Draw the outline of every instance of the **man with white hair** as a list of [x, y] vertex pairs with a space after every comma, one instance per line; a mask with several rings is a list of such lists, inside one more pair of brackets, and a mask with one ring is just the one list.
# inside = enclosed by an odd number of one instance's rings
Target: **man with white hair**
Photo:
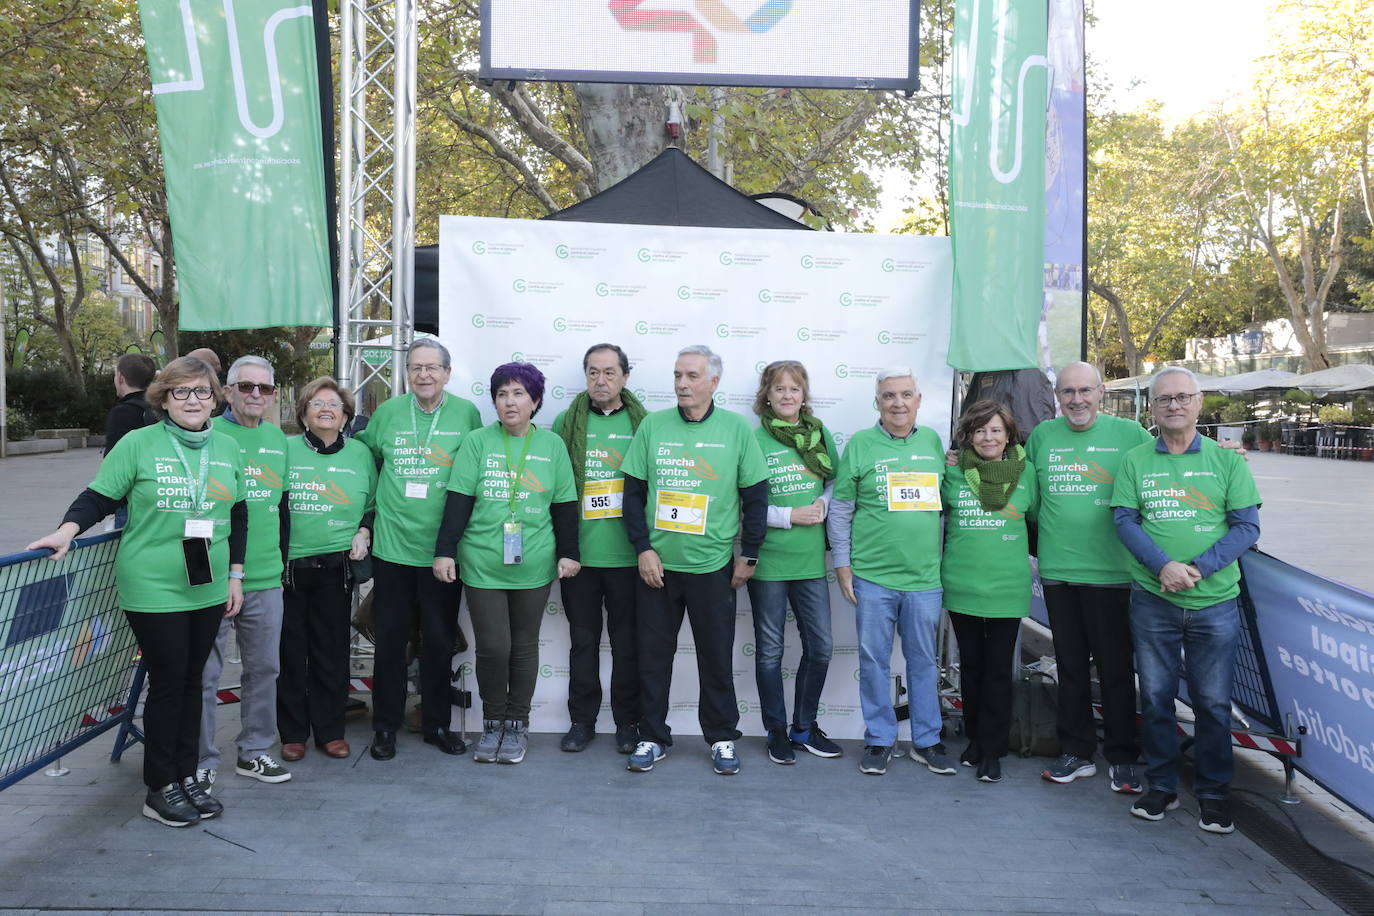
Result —
[[[673, 740], [667, 722], [672, 666], [684, 612], [692, 628], [700, 684], [699, 721], [717, 774], [732, 775], [740, 769], [734, 742], [740, 737], [732, 661], [736, 610], [735, 590], [753, 575], [767, 523], [768, 469], [749, 423], [741, 415], [716, 408], [713, 398], [722, 374], [722, 360], [708, 346], [698, 345], [682, 348], [673, 369], [677, 406], [650, 414], [640, 423], [623, 462], [625, 531], [638, 557], [637, 632], [641, 711], [638, 741], [626, 768], [643, 773], [664, 757]], [[740, 536], [742, 556], [734, 558], [734, 539]]]
[[1196, 377], [1186, 369], [1170, 366], [1155, 374], [1150, 387], [1151, 403], [1160, 438], [1130, 451], [1122, 463], [1111, 501], [1117, 533], [1134, 558], [1130, 616], [1142, 702], [1141, 735], [1150, 789], [1131, 809], [1133, 815], [1156, 822], [1178, 805], [1177, 788], [1182, 754], [1175, 713], [1179, 682], [1186, 666], [1189, 697], [1195, 714], [1194, 787], [1200, 810], [1199, 827], [1213, 833], [1233, 832], [1228, 800], [1233, 764], [1230, 730], [1231, 691], [1240, 630], [1238, 557], [1258, 540], [1260, 496], [1244, 458], [1199, 435], [1196, 425], [1203, 398]]
[[282, 533], [285, 516], [286, 436], [270, 419], [277, 401], [274, 368], [264, 357], [249, 355], [238, 358], [228, 369], [225, 413], [213, 420], [214, 430], [227, 433], [239, 443], [248, 507], [248, 539], [243, 571], [227, 575], [243, 579], [244, 602], [237, 616], [223, 620], [216, 641], [202, 671], [203, 706], [197, 782], [206, 793], [211, 792], [222, 757], [214, 736], [219, 685], [229, 630], [233, 628], [242, 666], [239, 709], [240, 725], [235, 773], [270, 784], [288, 781], [292, 774], [269, 753], [278, 738], [276, 693], [280, 662], [280, 638], [283, 612], [282, 577], [287, 538]]
[[940, 482], [945, 465], [943, 444], [932, 429], [915, 425], [922, 397], [916, 378], [907, 366], [882, 370], [877, 376], [875, 404], [879, 412], [878, 424], [856, 433], [843, 450], [827, 522], [836, 576], [843, 595], [856, 607], [861, 707], [865, 721], [865, 751], [859, 767], [864, 774], [885, 774], [897, 740], [897, 721], [893, 704], [890, 663], [895, 633], [900, 633], [908, 680], [912, 759], [943, 776], [956, 772], [940, 740], [941, 718], [937, 689], [936, 636], [943, 596], [940, 574]]
[[1027, 443], [1027, 458], [1036, 470], [1040, 500], [1037, 512], [1039, 572], [1053, 637], [1058, 676], [1057, 731], [1062, 755], [1043, 770], [1043, 779], [1063, 784], [1096, 774], [1097, 733], [1092, 710], [1091, 665], [1095, 664], [1100, 687], [1103, 722], [1102, 753], [1108, 764], [1111, 790], [1135, 795], [1144, 791], [1137, 764], [1140, 752], [1136, 716], [1135, 677], [1129, 615], [1131, 573], [1129, 554], [1116, 536], [1110, 504], [1114, 482], [1126, 453], [1153, 439], [1138, 422], [1099, 413], [1105, 390], [1098, 369], [1085, 362], [1072, 362], [1057, 371], [1055, 391], [1063, 416], [1037, 424]]

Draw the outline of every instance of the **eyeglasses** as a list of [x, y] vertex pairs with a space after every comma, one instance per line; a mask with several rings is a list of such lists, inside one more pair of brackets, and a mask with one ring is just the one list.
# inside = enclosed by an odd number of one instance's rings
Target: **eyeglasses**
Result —
[[338, 400], [331, 400], [327, 401], [319, 400], [313, 400], [308, 403], [308, 407], [314, 409], [328, 409], [337, 410], [343, 407], [343, 403]]
[[1194, 392], [1190, 393], [1186, 392], [1180, 394], [1155, 397], [1152, 401], [1153, 405], [1157, 408], [1167, 408], [1172, 404], [1176, 403], [1180, 406], [1187, 406], [1196, 398], [1200, 396], [1200, 393]]
[[427, 374], [436, 375], [444, 371], [447, 367], [435, 364], [423, 364], [421, 365], [413, 365], [408, 367], [408, 371], [412, 374], [417, 375]]
[[1057, 389], [1056, 393], [1061, 399], [1084, 398], [1088, 396], [1097, 389], [1098, 386], [1088, 386], [1090, 387], [1064, 388]]
[[274, 384], [256, 383], [241, 381], [234, 384], [234, 387], [242, 394], [248, 395], [253, 394], [255, 390], [259, 391], [263, 396], [271, 396], [278, 390]]
[[207, 386], [198, 386], [194, 387], [184, 386], [181, 386], [170, 389], [170, 393], [173, 398], [177, 400], [183, 401], [187, 400], [193, 396], [198, 400], [208, 400], [213, 398], [214, 394], [213, 389]]

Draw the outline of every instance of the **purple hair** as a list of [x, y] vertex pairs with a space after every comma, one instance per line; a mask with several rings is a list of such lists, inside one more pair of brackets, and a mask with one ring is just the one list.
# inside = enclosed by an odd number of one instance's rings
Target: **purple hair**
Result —
[[494, 370], [490, 380], [490, 393], [494, 404], [498, 388], [513, 382], [523, 387], [535, 402], [535, 407], [531, 415], [537, 414], [538, 410], [542, 406], [545, 378], [544, 374], [532, 364], [520, 362], [511, 362], [499, 366]]

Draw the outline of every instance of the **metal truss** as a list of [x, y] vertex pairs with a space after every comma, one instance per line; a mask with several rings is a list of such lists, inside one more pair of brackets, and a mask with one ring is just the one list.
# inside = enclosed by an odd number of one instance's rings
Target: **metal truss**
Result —
[[375, 379], [385, 383], [392, 395], [404, 391], [404, 353], [413, 336], [416, 82], [417, 29], [416, 0], [341, 0], [341, 98], [340, 267], [341, 315], [335, 367], [341, 384], [360, 393]]

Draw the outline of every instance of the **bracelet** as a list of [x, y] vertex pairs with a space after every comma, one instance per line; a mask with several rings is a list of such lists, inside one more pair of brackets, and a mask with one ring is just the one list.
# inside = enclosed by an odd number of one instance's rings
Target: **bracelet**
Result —
[[228, 574], [228, 578], [233, 579], [243, 580], [245, 574], [241, 571], [230, 571]]

